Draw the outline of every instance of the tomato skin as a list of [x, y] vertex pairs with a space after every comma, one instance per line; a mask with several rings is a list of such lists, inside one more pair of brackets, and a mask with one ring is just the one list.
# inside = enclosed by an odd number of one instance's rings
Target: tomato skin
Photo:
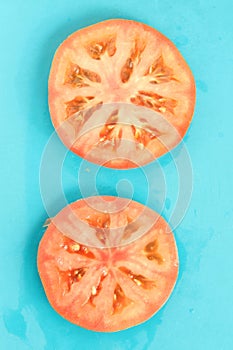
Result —
[[[143, 225], [146, 217], [148, 221], [156, 214], [151, 210], [136, 202], [120, 199], [120, 205], [124, 204], [124, 208], [118, 213], [111, 214], [109, 221], [106, 213], [97, 212], [88, 206], [86, 200], [82, 199], [69, 205], [61, 211], [49, 225], [39, 245], [37, 262], [39, 274], [47, 297], [52, 307], [63, 317], [72, 323], [88, 329], [100, 332], [114, 332], [128, 328], [144, 322], [160, 309], [169, 297], [174, 287], [178, 272], [178, 258], [176, 244], [172, 233], [167, 233], [169, 227], [162, 217], [154, 216], [155, 222], [151, 229], [143, 235], [129, 243], [107, 248], [102, 248], [91, 246], [75, 241], [61, 233], [57, 228], [59, 216], [64, 223], [66, 219], [67, 209], [71, 210], [83, 220], [90, 223], [90, 216], [94, 234], [99, 232], [94, 225], [105, 227], [109, 226], [111, 231], [116, 227], [127, 228], [127, 235], [131, 227], [133, 236], [137, 228], [137, 221]], [[89, 203], [95, 203], [91, 200], [104, 200], [108, 206], [114, 205], [115, 197], [89, 197]], [[128, 219], [130, 214], [129, 224], [125, 224]], [[108, 237], [112, 238], [110, 232]]]
[[[50, 72], [48, 90], [50, 115], [54, 126], [58, 134], [67, 147], [73, 152], [90, 161], [105, 166], [118, 169], [126, 169], [144, 165], [161, 156], [171, 150], [182, 140], [190, 125], [194, 111], [196, 90], [194, 78], [189, 67], [178, 50], [172, 42], [157, 30], [142, 23], [129, 20], [117, 19], [111, 19], [79, 30], [68, 37], [58, 48], [53, 60]], [[132, 104], [139, 107], [143, 106], [159, 114], [173, 127], [177, 137], [168, 136], [166, 140], [162, 137], [164, 130], [160, 130], [161, 135], [154, 135], [151, 140], [143, 145], [151, 153], [152, 157], [140, 162], [140, 156], [135, 152], [129, 157], [128, 153], [125, 154], [125, 159], [114, 150], [113, 156], [116, 152], [116, 161], [103, 160], [99, 155], [105, 153], [106, 149], [104, 142], [113, 141], [111, 133], [106, 134], [106, 139], [102, 142], [100, 136], [101, 132], [97, 129], [87, 134], [86, 138], [80, 136], [80, 128], [72, 117], [101, 103], [105, 106], [112, 103]], [[103, 46], [104, 54], [97, 59], [91, 57], [89, 49], [94, 42], [104, 44], [104, 39], [108, 44], [109, 36], [116, 35], [116, 53], [112, 56], [108, 56], [107, 49]], [[128, 54], [134, 60], [130, 78], [126, 82], [120, 78]], [[123, 131], [123, 135], [116, 137], [143, 144], [145, 141], [144, 137], [138, 140], [138, 131], [136, 135], [131, 133], [119, 122], [120, 127]], [[73, 86], [64, 78], [67, 74], [70, 61], [74, 67], [71, 76], [74, 82]], [[94, 82], [86, 79], [91, 73], [99, 76], [100, 81]], [[81, 73], [82, 87], [76, 86], [78, 80], [73, 74]], [[153, 135], [149, 124], [149, 130], [142, 126], [149, 135]], [[125, 54], [124, 61], [118, 51], [124, 50]], [[146, 49], [140, 41], [146, 41]], [[132, 126], [137, 122], [132, 117]], [[156, 59], [154, 63], [152, 57]], [[148, 73], [148, 69], [153, 73]], [[78, 96], [79, 100], [75, 101]], [[72, 136], [73, 132], [76, 136]]]

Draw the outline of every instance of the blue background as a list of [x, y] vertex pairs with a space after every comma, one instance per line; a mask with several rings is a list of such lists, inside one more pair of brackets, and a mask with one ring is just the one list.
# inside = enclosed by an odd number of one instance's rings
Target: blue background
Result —
[[[233, 268], [232, 252], [233, 246], [233, 199], [232, 182], [233, 174], [232, 155], [233, 45], [232, 4], [231, 0], [213, 1], [165, 1], [65, 0], [16, 1], [7, 0], [0, 3], [1, 28], [0, 35], [1, 51], [0, 56], [1, 98], [1, 199], [0, 272], [1, 276], [0, 303], [0, 349], [36, 350], [89, 349], [92, 345], [95, 349], [134, 350], [151, 349], [176, 350], [197, 349], [228, 350], [233, 348], [232, 332], [233, 316], [232, 300], [233, 286], [232, 272]], [[185, 142], [190, 154], [194, 174], [192, 199], [185, 217], [175, 231], [180, 257], [180, 274], [175, 290], [168, 302], [152, 319], [134, 328], [114, 334], [99, 334], [77, 327], [62, 319], [49, 305], [43, 291], [36, 269], [36, 256], [38, 243], [43, 233], [41, 227], [47, 216], [41, 198], [39, 183], [39, 169], [43, 150], [53, 130], [49, 116], [47, 102], [47, 79], [52, 58], [56, 48], [67, 35], [84, 26], [106, 19], [116, 17], [138, 20], [157, 28], [175, 43], [189, 64], [195, 77], [197, 89], [197, 101], [193, 122], [185, 138]], [[97, 182], [99, 193], [116, 194], [115, 182], [125, 178], [135, 184], [134, 199], [145, 203], [144, 180], [142, 170], [120, 173], [105, 169], [102, 176], [106, 180]], [[77, 174], [80, 158], [67, 154], [63, 169], [63, 182], [68, 201], [80, 197], [80, 190], [77, 185]], [[176, 177], [173, 162], [168, 155], [160, 159], [160, 164], [167, 177], [167, 186], [171, 194], [166, 196], [163, 214], [167, 219], [174, 204]], [[160, 209], [155, 190], [149, 205], [155, 209]], [[147, 168], [152, 174], [157, 165], [152, 163]], [[130, 191], [123, 187], [121, 194], [128, 197]], [[54, 210], [60, 209], [54, 193]]]

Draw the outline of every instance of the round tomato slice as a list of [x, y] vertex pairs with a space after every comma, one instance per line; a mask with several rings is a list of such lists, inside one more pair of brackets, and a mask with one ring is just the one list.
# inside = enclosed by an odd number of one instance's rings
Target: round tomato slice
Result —
[[[173, 43], [158, 31], [144, 24], [129, 20], [115, 19], [99, 23], [77, 31], [70, 36], [59, 46], [52, 63], [49, 81], [49, 107], [53, 124], [64, 143], [74, 152], [84, 158], [95, 163], [114, 168], [130, 168], [145, 164], [167, 152], [178, 144], [187, 130], [191, 121], [194, 109], [195, 99], [195, 84], [191, 71], [178, 50]], [[149, 116], [145, 115], [148, 108], [151, 112]]]
[[[170, 295], [176, 282], [178, 271], [178, 259], [175, 241], [168, 225], [162, 217], [152, 210], [134, 201], [122, 198], [97, 196], [79, 200], [65, 207], [56, 217], [52, 219], [40, 243], [38, 253], [38, 270], [48, 299], [54, 309], [62, 316], [71, 322], [88, 329], [103, 332], [112, 332], [122, 330], [144, 322], [160, 309]], [[85, 238], [88, 243], [84, 243]]]

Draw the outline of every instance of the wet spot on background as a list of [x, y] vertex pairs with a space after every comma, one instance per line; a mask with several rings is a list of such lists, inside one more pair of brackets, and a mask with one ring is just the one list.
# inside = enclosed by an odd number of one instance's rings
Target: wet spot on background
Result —
[[27, 326], [23, 316], [19, 310], [7, 309], [3, 315], [3, 317], [4, 323], [6, 328], [9, 333], [15, 335], [21, 339], [26, 340], [26, 330]]
[[183, 35], [178, 35], [180, 36], [176, 37], [174, 41], [176, 45], [178, 48], [181, 47], [185, 46], [187, 45], [189, 41], [187, 37]]
[[200, 80], [196, 80], [196, 86], [197, 90], [201, 90], [202, 92], [206, 92], [208, 91], [208, 87], [206, 83], [204, 81]]

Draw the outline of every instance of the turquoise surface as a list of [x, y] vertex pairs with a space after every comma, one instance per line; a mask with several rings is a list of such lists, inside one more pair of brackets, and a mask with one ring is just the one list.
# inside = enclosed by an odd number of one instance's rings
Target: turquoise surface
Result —
[[[233, 348], [232, 332], [233, 316], [232, 298], [233, 290], [232, 270], [233, 220], [232, 107], [233, 48], [232, 1], [165, 1], [114, 1], [78, 1], [70, 0], [12, 1], [1, 1], [0, 8], [1, 28], [0, 35], [1, 49], [0, 60], [1, 94], [1, 173], [0, 298], [0, 349], [15, 350], [89, 349], [140, 350], [144, 349], [181, 350], [229, 350]], [[188, 170], [187, 177], [193, 182], [193, 191], [189, 208], [180, 224], [175, 229], [180, 259], [180, 274], [174, 291], [168, 302], [155, 316], [145, 323], [128, 330], [113, 334], [99, 334], [74, 326], [59, 316], [50, 306], [46, 298], [37, 273], [36, 258], [38, 243], [43, 233], [42, 226], [47, 216], [41, 197], [39, 182], [40, 164], [43, 151], [53, 131], [48, 112], [47, 97], [47, 79], [52, 58], [56, 48], [68, 35], [77, 29], [108, 18], [126, 18], [144, 22], [158, 29], [175, 43], [189, 64], [195, 77], [197, 89], [197, 101], [193, 122], [184, 140], [191, 160], [193, 175]], [[96, 182], [96, 190], [102, 194], [116, 194], [129, 196], [159, 211], [169, 220], [177, 198], [178, 180], [176, 164], [183, 150], [178, 147], [172, 156], [168, 155], [142, 169], [121, 172], [105, 169], [99, 171]], [[82, 192], [78, 184], [78, 174], [82, 161], [72, 154], [67, 154], [63, 165], [62, 178], [64, 191], [68, 201], [79, 198]], [[55, 188], [50, 194], [50, 208], [56, 213], [61, 207], [62, 202]], [[57, 140], [58, 148], [65, 150], [61, 143]], [[186, 179], [184, 170], [181, 189]], [[152, 182], [152, 187], [148, 187], [147, 178]], [[91, 173], [94, 166], [89, 164]]]

